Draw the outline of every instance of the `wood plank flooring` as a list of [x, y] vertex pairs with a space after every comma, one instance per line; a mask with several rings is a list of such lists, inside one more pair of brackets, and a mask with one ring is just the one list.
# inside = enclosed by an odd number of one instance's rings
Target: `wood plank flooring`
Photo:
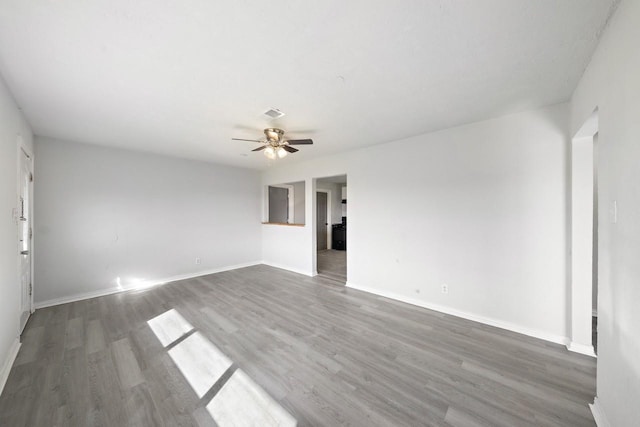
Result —
[[[236, 417], [246, 417], [257, 425], [269, 424], [255, 421], [262, 411], [285, 426], [290, 415], [301, 425], [416, 426], [595, 426], [587, 406], [595, 394], [595, 359], [567, 352], [564, 347], [336, 285], [322, 278], [312, 278], [265, 266], [256, 266], [172, 283], [141, 291], [123, 293], [37, 310], [27, 325], [20, 350], [0, 400], [0, 426], [214, 426], [213, 413], [222, 425]], [[197, 349], [204, 346], [208, 356], [198, 358]]]
[[319, 251], [317, 253], [317, 266], [318, 274], [326, 278], [332, 279], [342, 284], [346, 284], [347, 276], [346, 251], [333, 250], [332, 249]]

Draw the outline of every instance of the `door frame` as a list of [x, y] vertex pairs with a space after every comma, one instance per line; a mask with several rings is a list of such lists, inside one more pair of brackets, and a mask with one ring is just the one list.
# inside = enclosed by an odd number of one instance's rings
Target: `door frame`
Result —
[[[29, 172], [33, 178], [34, 170], [34, 157], [33, 153], [25, 144], [21, 134], [17, 134], [17, 165], [16, 210], [16, 247], [18, 244], [20, 235], [18, 214], [17, 210], [20, 204], [21, 189], [22, 156], [26, 157]], [[34, 179], [29, 181], [28, 190], [29, 195], [28, 206], [28, 216], [30, 221], [31, 237], [29, 243], [30, 273], [30, 278], [31, 290], [29, 302], [29, 308], [30, 314], [34, 314], [34, 295], [35, 291], [34, 278], [34, 245], [35, 237], [34, 228], [34, 189]], [[16, 251], [17, 261], [17, 270], [19, 279], [22, 272], [22, 256], [18, 250]], [[19, 317], [18, 328], [18, 334], [21, 335], [23, 330]], [[19, 316], [21, 316], [22, 312], [21, 302], [18, 308]], [[21, 279], [18, 284], [22, 286]]]
[[[317, 264], [317, 191], [329, 191], [318, 189], [318, 181], [328, 178], [339, 176], [344, 176], [347, 183], [350, 175], [346, 172], [335, 173], [323, 174], [319, 176], [313, 176], [305, 179], [307, 186], [305, 190], [306, 194], [305, 202], [307, 210], [306, 212], [307, 218], [310, 218], [310, 228], [307, 236], [310, 242], [308, 249], [310, 250], [309, 254], [311, 258], [311, 276], [318, 276]], [[349, 268], [350, 260], [353, 255], [354, 251], [347, 251], [347, 279], [346, 283], [349, 283], [349, 276], [351, 269]], [[347, 240], [350, 233], [347, 230]]]
[[[326, 225], [327, 231], [327, 250], [332, 249], [332, 226], [333, 222], [332, 213], [332, 190], [318, 189], [316, 187], [316, 211], [317, 209], [317, 192], [327, 193], [327, 227]], [[317, 220], [317, 211], [316, 213], [316, 222]], [[317, 228], [316, 231], [317, 234]], [[316, 249], [317, 252], [317, 246]]]
[[[596, 135], [599, 131], [599, 115], [597, 107], [571, 140], [570, 201], [570, 217], [571, 221], [570, 230], [570, 297], [569, 301], [570, 319], [570, 340], [567, 346], [568, 350], [591, 356], [596, 357], [592, 343], [592, 323], [594, 271], [593, 262], [600, 264], [601, 260], [593, 256], [601, 251], [594, 252], [593, 247], [594, 238], [599, 241], [598, 229], [594, 227], [594, 219], [598, 207], [594, 205], [594, 199], [596, 192], [594, 187], [597, 183], [597, 172], [595, 163]], [[601, 270], [599, 265], [596, 271]]]

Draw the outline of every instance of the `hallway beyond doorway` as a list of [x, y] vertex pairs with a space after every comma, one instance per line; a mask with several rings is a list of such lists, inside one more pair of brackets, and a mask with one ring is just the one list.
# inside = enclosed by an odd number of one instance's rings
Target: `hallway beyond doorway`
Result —
[[346, 251], [327, 249], [329, 250], [322, 250], [317, 252], [317, 265], [318, 275], [327, 278], [340, 282], [341, 284], [345, 284], [347, 279], [346, 272]]

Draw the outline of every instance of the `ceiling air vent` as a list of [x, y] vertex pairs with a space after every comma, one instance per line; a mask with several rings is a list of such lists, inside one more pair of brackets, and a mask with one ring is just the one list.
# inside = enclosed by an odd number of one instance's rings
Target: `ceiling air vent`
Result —
[[277, 119], [285, 115], [283, 112], [277, 109], [273, 109], [273, 108], [265, 112], [264, 115], [265, 115], [272, 119]]

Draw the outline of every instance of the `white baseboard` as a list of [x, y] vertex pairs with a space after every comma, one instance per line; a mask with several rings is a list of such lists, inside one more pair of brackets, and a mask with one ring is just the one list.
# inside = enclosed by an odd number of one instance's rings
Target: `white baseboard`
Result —
[[262, 264], [272, 267], [287, 270], [296, 273], [311, 277], [315, 276], [314, 272], [302, 270], [300, 269], [294, 268], [280, 264], [267, 261], [262, 261]]
[[576, 343], [572, 341], [567, 345], [567, 350], [574, 352], [593, 357], [597, 357], [595, 353], [594, 349], [592, 345], [588, 345]]
[[21, 346], [20, 342], [19, 337], [16, 337], [10, 348], [6, 358], [0, 369], [0, 393], [1, 395], [3, 390], [16, 357]]
[[600, 427], [612, 427], [608, 420], [604, 411], [600, 403], [600, 401], [597, 396], [594, 400], [594, 403], [589, 405], [593, 416], [597, 426]]
[[161, 279], [157, 279], [141, 282], [130, 286], [114, 287], [83, 293], [81, 293], [35, 303], [35, 308], [38, 309], [62, 304], [104, 296], [122, 292], [144, 289], [168, 283], [222, 272], [262, 264], [261, 260], [252, 262], [223, 267], [196, 272], [173, 276]]
[[477, 322], [507, 330], [536, 338], [566, 346], [570, 340], [566, 337], [528, 328], [508, 322], [482, 316], [434, 304], [391, 292], [383, 291], [377, 289], [359, 285], [347, 281], [346, 286], [350, 288], [370, 293], [410, 304], [432, 310]]

